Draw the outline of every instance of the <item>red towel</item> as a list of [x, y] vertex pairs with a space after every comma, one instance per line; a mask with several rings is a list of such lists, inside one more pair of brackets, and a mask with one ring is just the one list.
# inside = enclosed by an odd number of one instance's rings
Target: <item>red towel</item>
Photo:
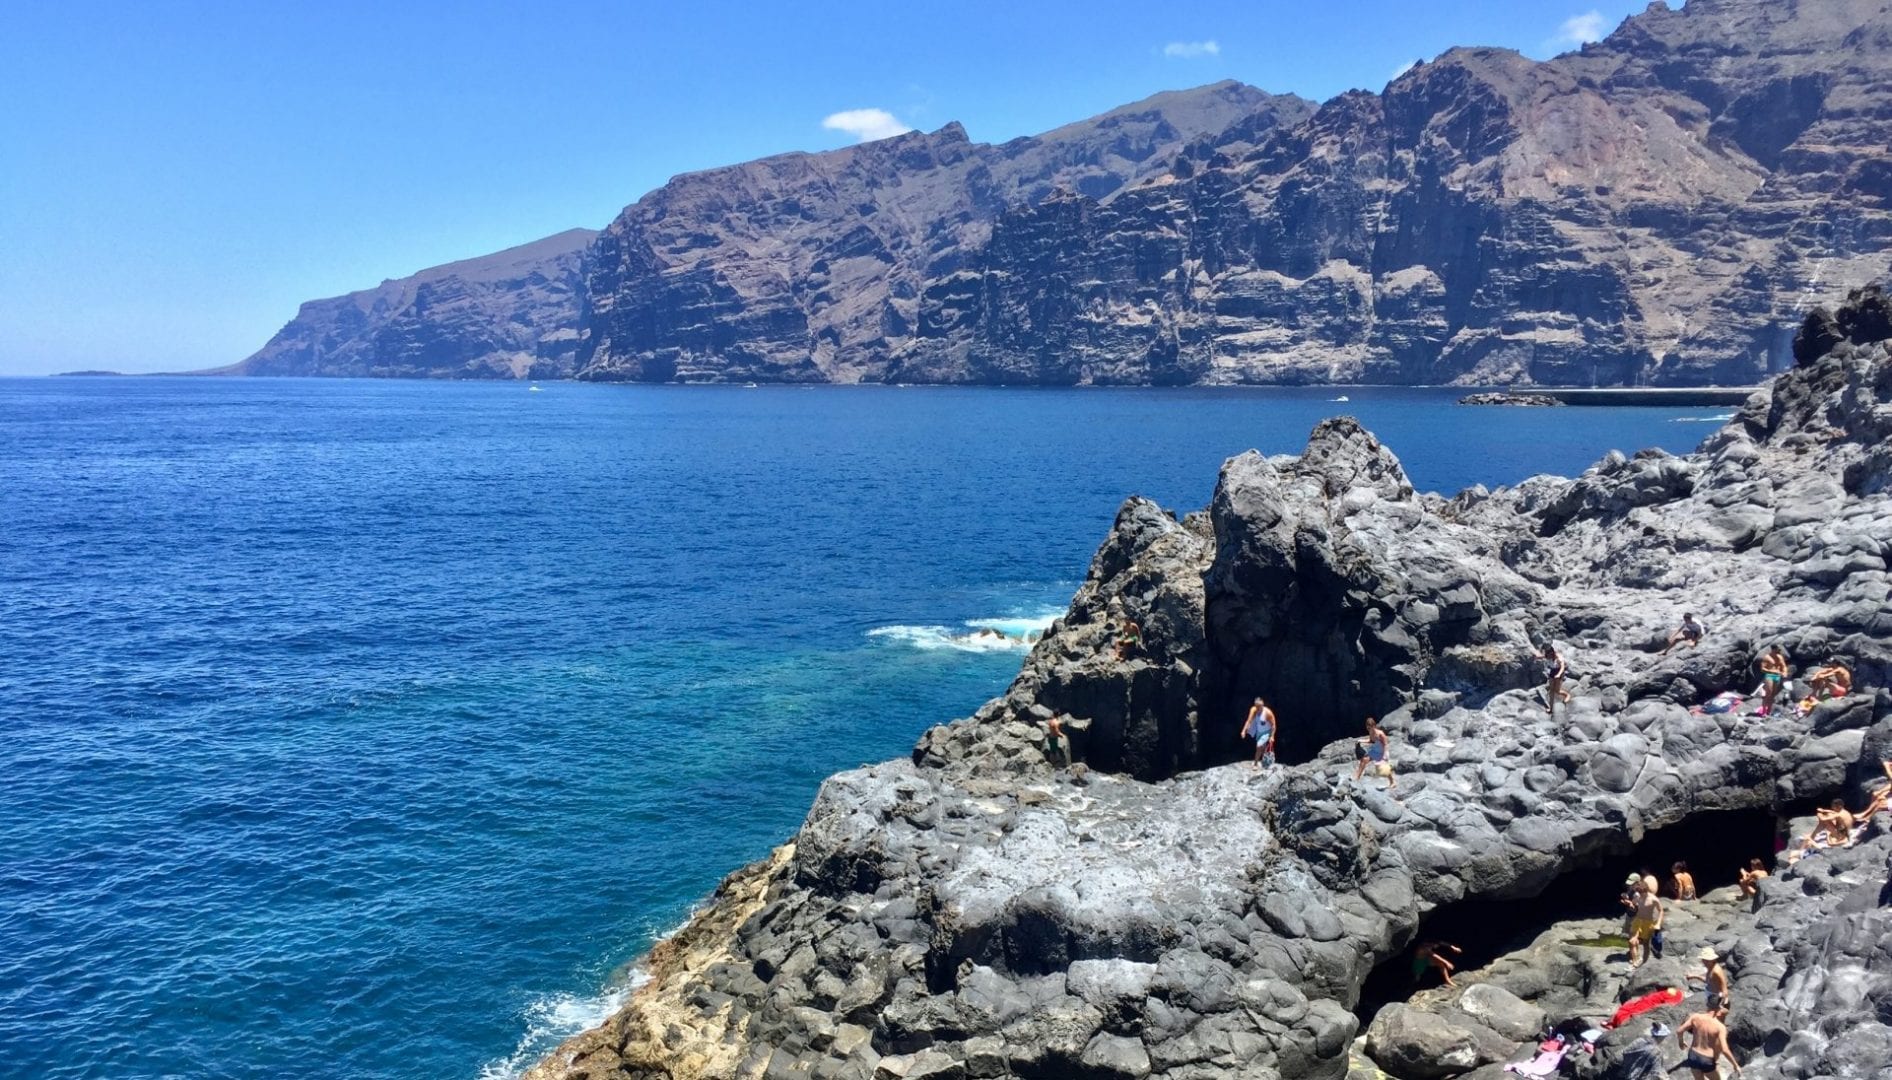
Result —
[[1656, 1008], [1681, 1002], [1684, 996], [1681, 990], [1673, 988], [1665, 988], [1630, 1000], [1621, 1005], [1604, 1027], [1612, 1029], [1621, 1026], [1637, 1016]]

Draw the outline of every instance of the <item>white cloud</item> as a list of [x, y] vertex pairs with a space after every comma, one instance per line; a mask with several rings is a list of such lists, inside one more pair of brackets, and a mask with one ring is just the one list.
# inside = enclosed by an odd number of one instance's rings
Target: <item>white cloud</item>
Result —
[[1570, 17], [1560, 25], [1558, 33], [1552, 40], [1552, 44], [1565, 49], [1576, 48], [1586, 43], [1600, 40], [1604, 35], [1606, 24], [1604, 16], [1597, 10], [1593, 10]]
[[892, 137], [914, 130], [887, 111], [879, 108], [865, 108], [840, 111], [826, 117], [821, 124], [826, 129], [844, 132], [856, 138], [861, 143]]
[[1166, 58], [1177, 59], [1193, 59], [1209, 56], [1217, 56], [1220, 52], [1218, 41], [1210, 40], [1187, 42], [1170, 42], [1163, 47], [1162, 53]]
[[1392, 72], [1389, 78], [1389, 82], [1395, 81], [1409, 71], [1418, 65], [1418, 61], [1414, 60], [1401, 65]]

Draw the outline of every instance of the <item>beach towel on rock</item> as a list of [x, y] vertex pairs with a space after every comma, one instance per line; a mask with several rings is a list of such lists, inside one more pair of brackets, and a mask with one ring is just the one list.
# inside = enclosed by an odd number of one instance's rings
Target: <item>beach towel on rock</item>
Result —
[[1604, 1027], [1612, 1029], [1619, 1027], [1635, 1017], [1661, 1006], [1679, 1003], [1683, 998], [1682, 990], [1674, 988], [1666, 988], [1631, 999], [1619, 1007]]

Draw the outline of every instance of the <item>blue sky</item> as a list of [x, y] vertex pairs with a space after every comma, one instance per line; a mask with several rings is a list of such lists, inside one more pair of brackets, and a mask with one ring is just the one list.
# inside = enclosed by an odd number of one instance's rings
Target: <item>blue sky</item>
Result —
[[975, 140], [998, 141], [1079, 119], [1156, 92], [1229, 78], [1322, 100], [1351, 87], [1380, 88], [1403, 64], [1459, 44], [1503, 44], [1542, 58], [1604, 33], [1645, 4], [1593, 0], [1262, 0], [1056, 3], [1025, 0], [939, 4], [577, 3], [87, 3], [11, 4], [0, 39], [0, 375], [99, 367], [130, 371], [193, 369], [237, 361], [260, 345], [307, 299], [333, 295], [578, 226], [603, 227], [621, 208], [674, 174], [788, 150], [830, 148], [905, 125], [929, 130], [959, 119]]

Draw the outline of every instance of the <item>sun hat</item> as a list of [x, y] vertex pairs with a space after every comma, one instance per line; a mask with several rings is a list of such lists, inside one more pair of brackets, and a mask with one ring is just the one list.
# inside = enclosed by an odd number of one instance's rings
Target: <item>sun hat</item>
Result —
[[1703, 961], [1719, 961], [1719, 956], [1715, 949], [1711, 947], [1705, 947], [1698, 953], [1698, 958]]
[[1640, 884], [1641, 878], [1639, 874], [1632, 873], [1626, 877], [1625, 882], [1626, 885], [1631, 885]]

